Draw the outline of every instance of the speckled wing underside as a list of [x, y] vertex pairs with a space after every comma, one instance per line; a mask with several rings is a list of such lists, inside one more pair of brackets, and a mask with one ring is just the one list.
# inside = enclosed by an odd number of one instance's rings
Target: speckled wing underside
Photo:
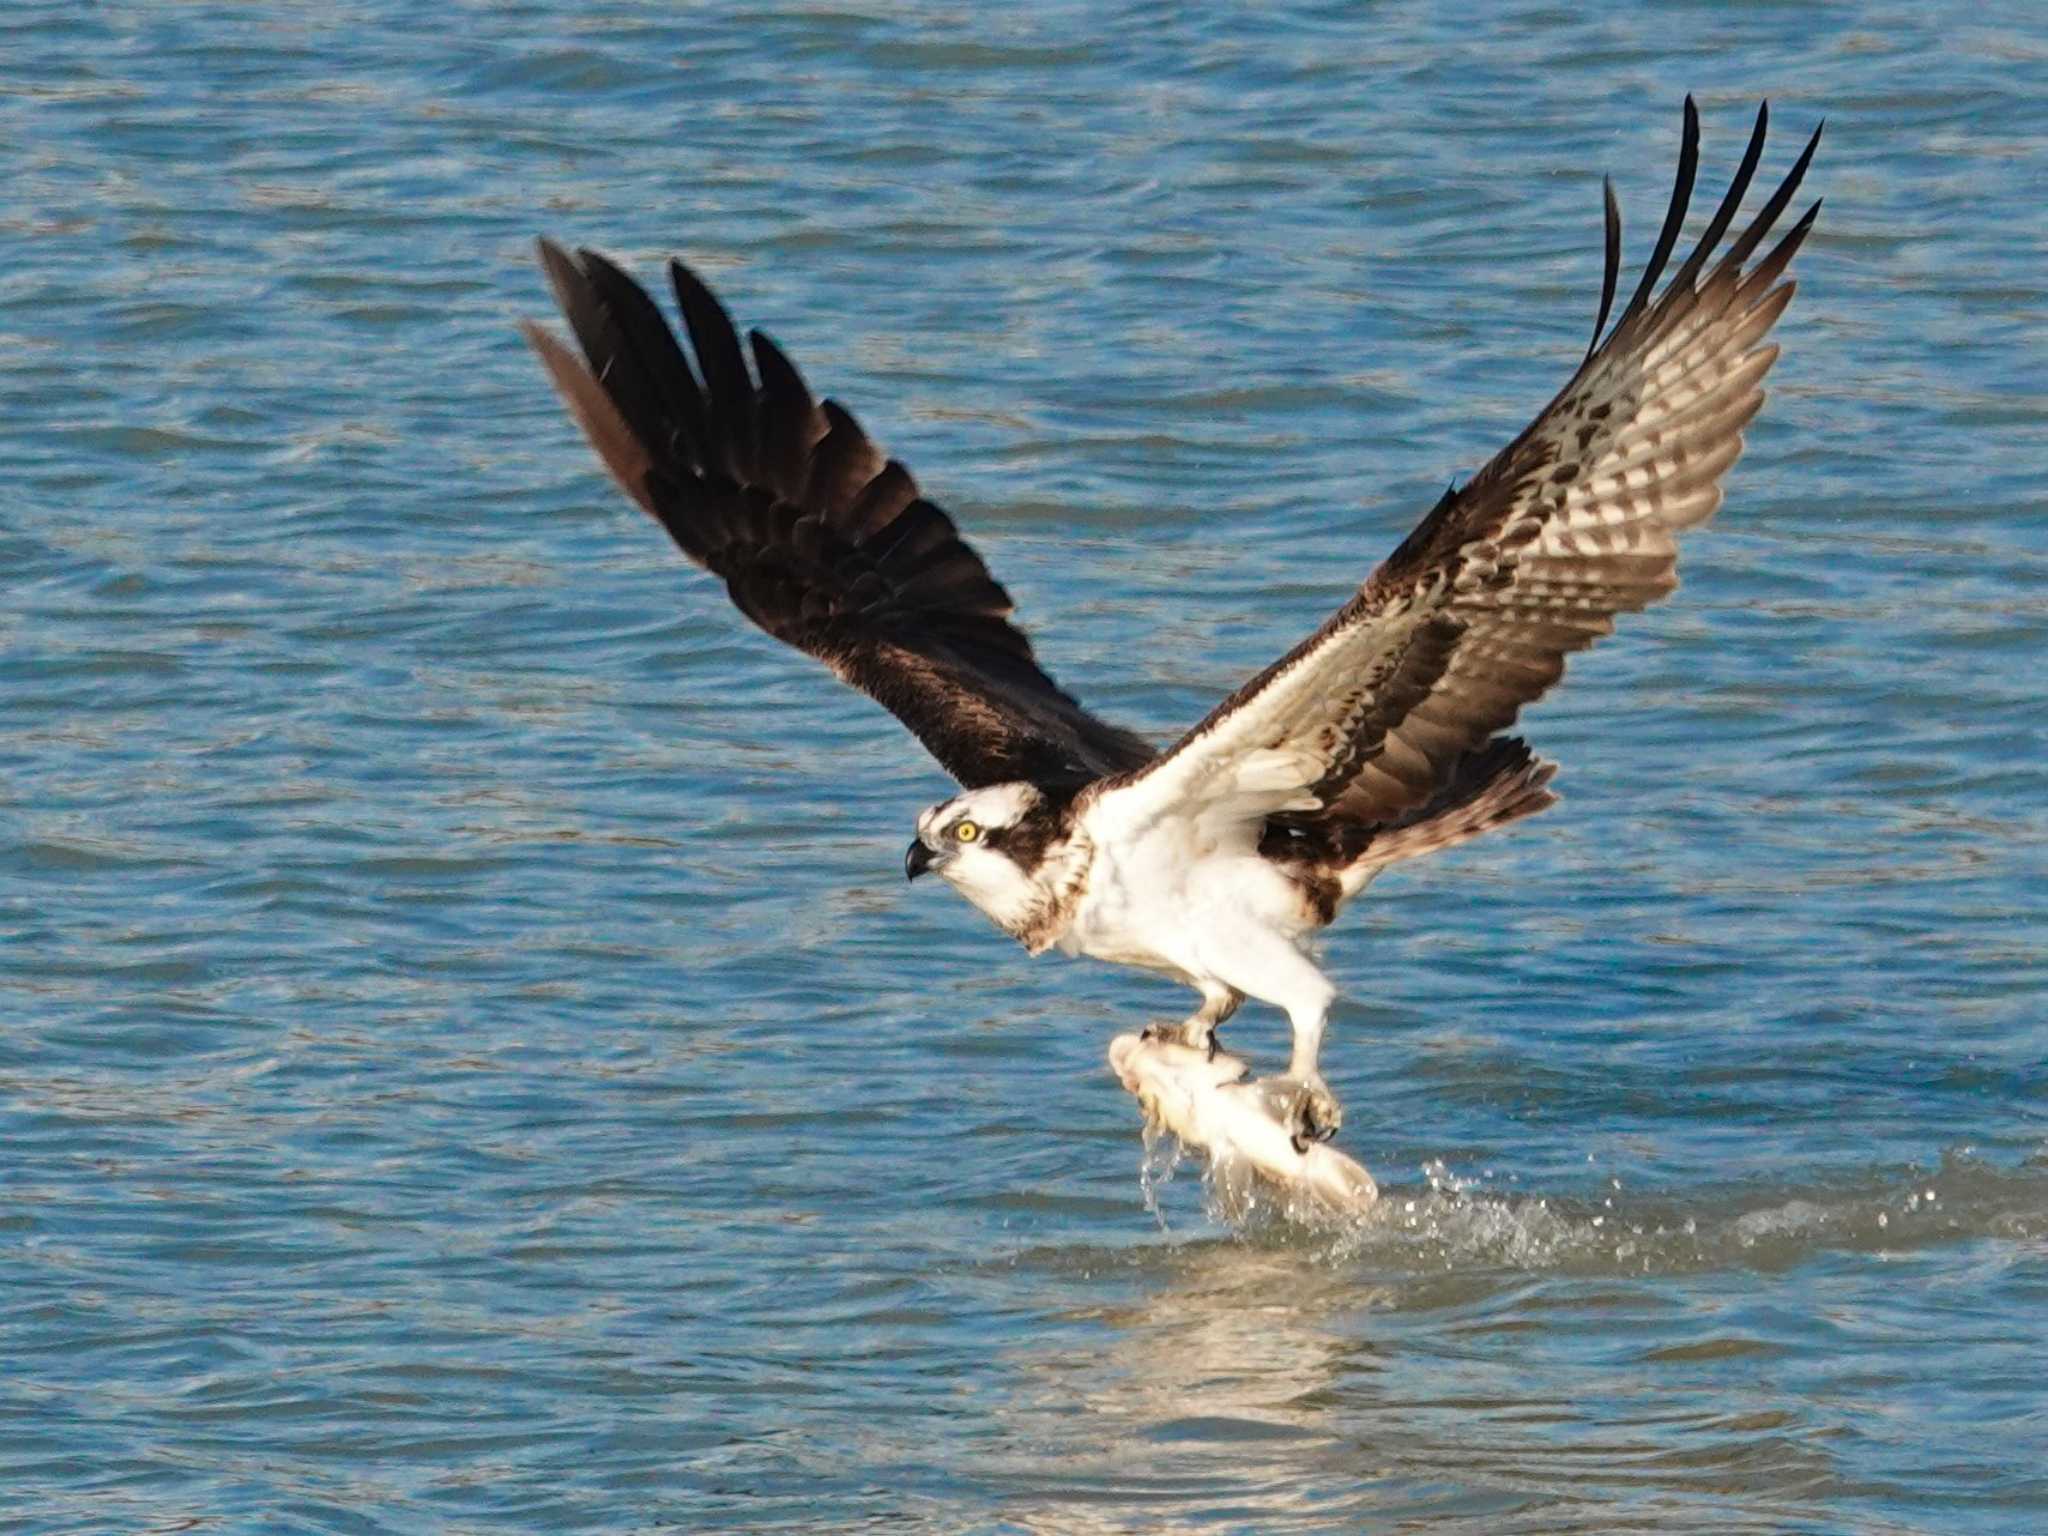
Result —
[[1762, 211], [1724, 250], [1720, 248], [1762, 155], [1768, 113], [1760, 111], [1744, 161], [1695, 249], [1655, 295], [1685, 215], [1697, 162], [1698, 114], [1689, 98], [1676, 189], [1655, 252], [1633, 297], [1603, 342], [1619, 260], [1619, 218], [1610, 185], [1606, 200], [1606, 274], [1594, 345], [1570, 382], [1522, 433], [1463, 488], [1449, 493], [1318, 633], [1239, 690], [1158, 760], [1100, 792], [1126, 798], [1131, 815], [1194, 813], [1384, 824], [1429, 801], [1467, 754], [1480, 750], [1561, 676], [1566, 656], [1612, 631], [1616, 614], [1644, 608], [1676, 587], [1677, 535], [1713, 514], [1778, 350], [1763, 340], [1795, 291], [1782, 275], [1812, 225], [1818, 202], [1753, 266], [1750, 260], [1792, 199], [1818, 142], [1818, 131]]
[[689, 359], [649, 294], [603, 256], [540, 242], [542, 264], [583, 355], [531, 324], [524, 331], [606, 467], [638, 505], [663, 524], [687, 556], [723, 579], [736, 606], [767, 633], [813, 656], [897, 715], [960, 783], [972, 787], [1019, 779], [1074, 786], [1142, 764], [1154, 754], [1147, 742], [1086, 712], [1037, 665], [1029, 640], [1009, 619], [1013, 604], [945, 512], [921, 496], [909, 472], [880, 452], [850, 415], [831, 401], [817, 402], [787, 358], [759, 331], [748, 334], [751, 368], [727, 312], [698, 277], [678, 261], [669, 270], [695, 359]]

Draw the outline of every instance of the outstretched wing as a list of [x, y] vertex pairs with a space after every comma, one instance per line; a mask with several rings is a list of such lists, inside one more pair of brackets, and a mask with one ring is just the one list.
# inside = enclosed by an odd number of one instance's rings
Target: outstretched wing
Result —
[[1320, 631], [1240, 689], [1167, 753], [1100, 792], [1137, 820], [1170, 813], [1248, 822], [1282, 811], [1382, 824], [1428, 802], [1459, 765], [1561, 677], [1565, 657], [1611, 632], [1616, 614], [1642, 609], [1675, 588], [1676, 535], [1712, 515], [1778, 349], [1762, 340], [1795, 291], [1781, 276], [1812, 225], [1818, 202], [1753, 266], [1749, 261], [1793, 198], [1819, 140], [1819, 131], [1749, 227], [1720, 250], [1762, 154], [1768, 114], [1760, 109], [1744, 161], [1698, 244], [1658, 295], [1655, 291], [1683, 223], [1697, 162], [1698, 114], [1689, 97], [1676, 189], [1651, 262], [1610, 335], [1600, 340], [1613, 299], [1619, 258], [1619, 217], [1610, 183], [1606, 196], [1606, 271], [1594, 342], [1577, 373], [1528, 428], [1462, 489], [1451, 491]]
[[909, 471], [883, 455], [842, 407], [814, 400], [795, 368], [765, 335], [750, 332], [751, 371], [726, 310], [693, 272], [672, 260], [669, 271], [695, 358], [694, 367], [648, 293], [606, 258], [586, 249], [572, 254], [543, 239], [538, 249], [551, 286], [584, 354], [582, 360], [539, 326], [523, 328], [603, 463], [637, 504], [663, 524], [687, 556], [723, 579], [738, 609], [769, 634], [810, 654], [898, 716], [957, 780], [970, 788], [1015, 780], [1074, 785], [1141, 765], [1154, 754], [1148, 743], [1089, 714], [1036, 664], [1028, 638], [1008, 620], [1013, 604], [945, 512], [920, 496]]

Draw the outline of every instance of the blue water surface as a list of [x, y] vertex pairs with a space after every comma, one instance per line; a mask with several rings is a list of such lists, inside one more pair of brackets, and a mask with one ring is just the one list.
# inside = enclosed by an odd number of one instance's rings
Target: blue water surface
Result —
[[[2048, 613], [2048, 19], [2027, 4], [1078, 6], [260, 3], [19, 4], [0, 34], [0, 1527], [10, 1531], [820, 1531], [2030, 1532], [2048, 1528], [2048, 805], [2043, 696]], [[1147, 1210], [1136, 1113], [1103, 1064], [1109, 1037], [1187, 1004], [1159, 979], [1019, 952], [950, 893], [900, 878], [911, 818], [949, 786], [889, 717], [751, 629], [602, 478], [513, 327], [549, 310], [532, 238], [597, 244], [645, 274], [679, 250], [906, 461], [984, 550], [1060, 678], [1103, 712], [1165, 738], [1313, 628], [1438, 495], [1518, 430], [1581, 354], [1599, 291], [1599, 177], [1613, 173], [1639, 263], [1662, 215], [1687, 91], [1704, 115], [1703, 187], [1717, 197], [1764, 96], [1776, 123], [1767, 180], [1827, 118], [1783, 359], [1720, 518], [1687, 546], [1684, 591], [1592, 655], [1525, 722], [1566, 797], [1539, 821], [1387, 877], [1330, 937], [1344, 994], [1325, 1059], [1386, 1214], [1352, 1232], [1215, 1220], [1190, 1163]], [[1228, 1038], [1275, 1065], [1285, 1021], [1250, 1007]]]

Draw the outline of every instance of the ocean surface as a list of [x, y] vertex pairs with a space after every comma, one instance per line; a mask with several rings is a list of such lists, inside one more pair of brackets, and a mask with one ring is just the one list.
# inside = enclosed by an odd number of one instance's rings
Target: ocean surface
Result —
[[[2048, 14], [2025, 4], [1352, 6], [475, 4], [16, 4], [0, 28], [0, 1530], [11, 1532], [2038, 1532], [2048, 1528], [2048, 204]], [[982, 548], [1058, 677], [1097, 709], [1164, 739], [1319, 623], [1437, 496], [1514, 434], [1576, 364], [1599, 296], [1601, 174], [1615, 176], [1631, 281], [1663, 214], [1688, 90], [1705, 120], [1700, 200], [1712, 207], [1767, 96], [1775, 128], [1760, 187], [1828, 120], [1808, 193], [1825, 196], [1765, 412], [1672, 602], [1628, 624], [1523, 721], [1566, 797], [1541, 819], [1385, 878], [1328, 938], [1343, 993], [1325, 1058], [1353, 1153], [1389, 1190], [1378, 1220], [1341, 1230], [1218, 1215], [1192, 1158], [1147, 1182], [1137, 1114], [1104, 1065], [1109, 1039], [1189, 1004], [1170, 982], [1017, 950], [948, 890], [900, 875], [912, 818], [950, 785], [887, 715], [749, 628], [602, 477], [514, 328], [550, 313], [533, 237], [599, 245], [645, 275], [680, 251], [911, 467]], [[1285, 1020], [1251, 1005], [1225, 1037], [1267, 1067], [1284, 1059]]]

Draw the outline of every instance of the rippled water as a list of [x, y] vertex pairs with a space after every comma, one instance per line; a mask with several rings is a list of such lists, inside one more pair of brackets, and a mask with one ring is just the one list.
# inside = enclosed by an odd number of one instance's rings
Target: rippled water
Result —
[[[11, 6], [0, 40], [0, 572], [0, 1525], [32, 1530], [818, 1530], [2038, 1531], [2048, 1515], [2048, 1029], [2043, 1019], [2044, 768], [2048, 26], [2026, 6], [1506, 6], [1481, 23], [1408, 5], [1190, 17], [1173, 7], [703, 9], [533, 2], [424, 12], [357, 5]], [[1761, 94], [1780, 125], [1770, 168], [1825, 114], [1818, 225], [1770, 403], [1679, 597], [1588, 659], [1528, 723], [1568, 798], [1528, 827], [1384, 880], [1329, 945], [1346, 996], [1327, 1058], [1353, 1150], [1390, 1186], [1386, 1217], [1358, 1232], [1212, 1223], [1189, 1164], [1146, 1211], [1136, 1116], [1102, 1063], [1112, 1033], [1183, 1008], [1175, 988], [1094, 965], [1026, 959], [947, 893], [900, 880], [907, 824], [946, 784], [885, 716], [753, 633], [601, 480], [511, 326], [548, 308], [529, 242], [545, 230], [648, 267], [679, 248], [909, 462], [986, 549], [1062, 678], [1102, 710], [1164, 735], [1311, 628], [1436, 495], [1521, 425], [1582, 348], [1598, 289], [1598, 175], [1615, 172], [1638, 259], [1662, 210], [1686, 90], [1706, 115], [1705, 185], [1719, 189]], [[1272, 1061], [1285, 1024], [1249, 1009], [1229, 1038]]]

